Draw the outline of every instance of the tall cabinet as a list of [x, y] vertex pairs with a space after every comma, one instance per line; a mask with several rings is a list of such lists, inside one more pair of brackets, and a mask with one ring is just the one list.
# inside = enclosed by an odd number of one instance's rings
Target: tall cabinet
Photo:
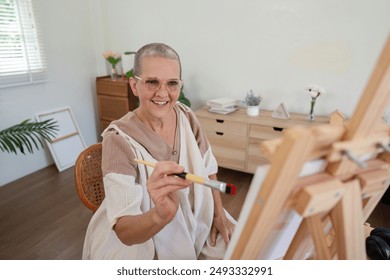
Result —
[[96, 77], [96, 89], [101, 132], [109, 125], [111, 121], [116, 120], [120, 118], [130, 111], [134, 110], [137, 106], [138, 99], [135, 95], [134, 97], [127, 79], [118, 78], [118, 80], [111, 80], [110, 77], [105, 76], [103, 77]]

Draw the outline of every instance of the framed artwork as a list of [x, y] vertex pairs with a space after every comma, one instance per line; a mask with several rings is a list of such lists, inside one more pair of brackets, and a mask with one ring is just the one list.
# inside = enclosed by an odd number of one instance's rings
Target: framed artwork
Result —
[[36, 115], [36, 121], [44, 121], [50, 119], [56, 121], [59, 129], [55, 137], [51, 142], [45, 141], [50, 151], [57, 168], [59, 172], [71, 167], [73, 167], [78, 156], [86, 147], [84, 140], [81, 135], [75, 119], [70, 107], [63, 107], [65, 108], [56, 109], [48, 112], [44, 112]]

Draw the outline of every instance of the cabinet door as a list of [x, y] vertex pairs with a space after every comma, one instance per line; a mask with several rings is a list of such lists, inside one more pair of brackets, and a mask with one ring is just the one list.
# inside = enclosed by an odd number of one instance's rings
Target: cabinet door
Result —
[[96, 85], [96, 92], [100, 95], [108, 95], [113, 96], [128, 97], [128, 89], [129, 87], [127, 81], [112, 81], [108, 79], [98, 79]]
[[116, 97], [112, 96], [98, 95], [98, 105], [99, 109], [100, 119], [103, 120], [109, 121], [118, 119], [125, 115], [129, 110], [128, 99], [127, 97]]
[[237, 122], [225, 120], [199, 117], [199, 120], [209, 140], [212, 147], [213, 153], [218, 161], [218, 165], [222, 167], [245, 171], [246, 151], [247, 125]]
[[261, 165], [269, 163], [268, 159], [261, 154], [260, 149], [260, 145], [263, 140], [268, 140], [277, 138], [282, 136], [282, 132], [283, 128], [266, 126], [258, 125], [250, 125], [250, 126], [247, 155], [248, 159], [246, 168], [249, 173], [254, 173], [257, 167]]

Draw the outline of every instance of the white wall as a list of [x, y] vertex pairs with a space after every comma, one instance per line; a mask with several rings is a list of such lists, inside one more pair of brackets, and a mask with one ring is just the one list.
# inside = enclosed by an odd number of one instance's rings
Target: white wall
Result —
[[163, 1], [109, 0], [107, 7], [109, 38], [112, 48], [117, 51], [136, 50], [146, 43], [157, 41], [168, 43], [178, 51], [182, 59], [185, 88], [188, 96], [194, 104], [194, 110], [205, 103], [207, 99], [220, 96], [230, 96], [242, 99], [250, 88], [264, 96], [263, 108], [274, 110], [283, 101], [289, 111], [305, 113], [309, 111], [309, 98], [303, 90], [306, 85], [313, 83], [325, 87], [329, 94], [319, 98], [315, 109], [318, 114], [328, 114], [338, 109], [350, 116], [373, 68], [378, 55], [390, 30], [390, 1], [386, 0], [272, 0], [248, 0], [242, 1], [210, 0], [169, 0]]
[[[12, 88], [0, 89], [0, 130], [18, 123], [26, 119], [34, 119], [36, 114], [62, 107], [70, 106], [74, 114], [86, 144], [89, 145], [97, 141], [97, 112], [94, 81], [96, 74], [96, 57], [94, 49], [94, 26], [91, 20], [91, 9], [89, 1], [67, 0], [56, 1], [48, 0], [40, 0], [41, 8], [41, 20], [47, 56], [49, 79], [47, 83]], [[0, 152], [0, 186], [45, 167], [54, 162], [47, 148], [31, 154], [17, 155]]]
[[[33, 118], [36, 113], [64, 106], [71, 106], [88, 146], [98, 140], [96, 96], [94, 82], [96, 75], [106, 75], [105, 63], [101, 55], [104, 50], [123, 51], [136, 51], [144, 44], [152, 42], [164, 42], [177, 49], [182, 59], [186, 95], [192, 100], [194, 110], [204, 105], [207, 99], [222, 96], [230, 96], [242, 99], [250, 88], [264, 96], [263, 108], [274, 110], [283, 101], [290, 112], [308, 113], [309, 107], [309, 98], [303, 90], [306, 85], [313, 83], [326, 87], [328, 95], [321, 96], [316, 106], [316, 114], [328, 114], [338, 109], [350, 117], [362, 92], [390, 30], [390, 0], [272, 0], [246, 0], [242, 1], [212, 0], [164, 0], [91, 0], [87, 1], [67, 0], [40, 0], [43, 8], [42, 17], [49, 67], [49, 83], [0, 90], [0, 130], [27, 118]], [[32, 155], [20, 156], [4, 153], [0, 154], [0, 186], [51, 164], [52, 160], [49, 152], [40, 150]], [[125, 71], [130, 69], [132, 57], [124, 56]]]

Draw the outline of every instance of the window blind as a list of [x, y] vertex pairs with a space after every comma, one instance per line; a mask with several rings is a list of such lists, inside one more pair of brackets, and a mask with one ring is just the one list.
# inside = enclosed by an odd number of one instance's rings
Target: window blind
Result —
[[47, 76], [46, 66], [41, 37], [36, 16], [37, 8], [35, 0], [0, 0], [0, 87], [7, 87], [38, 82], [46, 80]]

